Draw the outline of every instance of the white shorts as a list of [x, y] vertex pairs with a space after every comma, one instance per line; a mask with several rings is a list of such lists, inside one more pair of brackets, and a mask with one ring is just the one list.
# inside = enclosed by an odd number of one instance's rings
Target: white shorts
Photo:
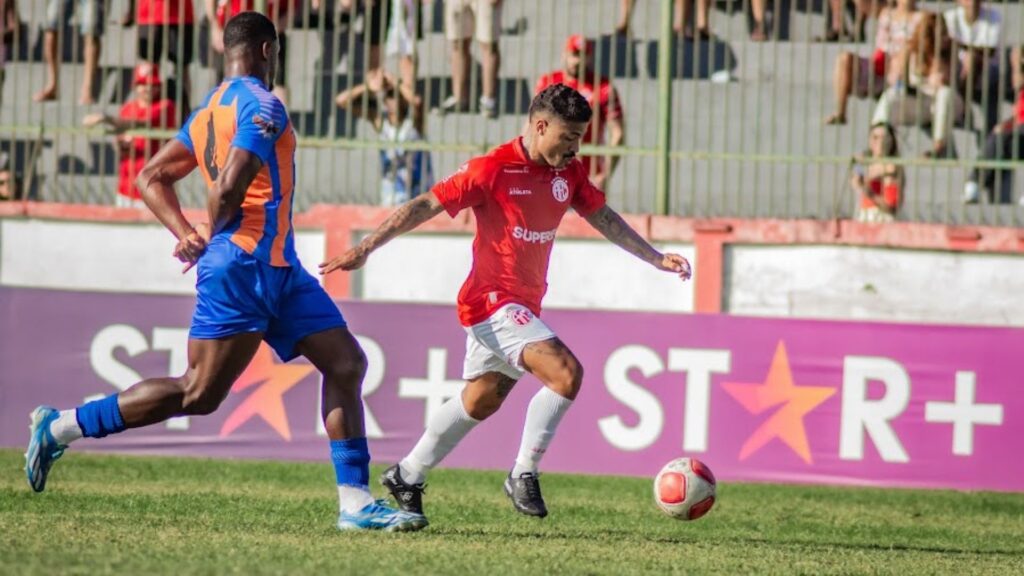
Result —
[[446, 38], [451, 41], [463, 40], [474, 36], [479, 43], [490, 44], [497, 42], [499, 35], [501, 16], [501, 6], [495, 6], [491, 0], [444, 0]]
[[492, 314], [487, 320], [466, 328], [467, 334], [466, 354], [464, 362], [463, 379], [472, 380], [490, 372], [499, 372], [517, 380], [526, 372], [522, 362], [522, 352], [528, 344], [555, 338], [556, 334], [527, 308], [519, 304], [512, 303], [501, 307]]

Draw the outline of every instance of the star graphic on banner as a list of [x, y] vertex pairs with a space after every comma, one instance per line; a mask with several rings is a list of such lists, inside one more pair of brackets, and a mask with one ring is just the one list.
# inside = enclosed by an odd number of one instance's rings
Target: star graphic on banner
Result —
[[776, 437], [809, 464], [813, 462], [802, 417], [815, 408], [835, 393], [835, 388], [810, 386], [798, 386], [794, 384], [784, 343], [779, 340], [767, 377], [763, 383], [723, 383], [725, 390], [750, 413], [756, 415], [777, 406], [782, 406], [756, 429], [741, 448], [739, 459], [744, 460]]
[[254, 386], [259, 385], [226, 419], [220, 431], [220, 437], [226, 437], [254, 416], [259, 416], [284, 439], [290, 441], [291, 435], [283, 395], [314, 370], [314, 366], [303, 364], [280, 364], [275, 362], [271, 349], [264, 343], [260, 347], [250, 364], [233, 385], [232, 392], [237, 393]]

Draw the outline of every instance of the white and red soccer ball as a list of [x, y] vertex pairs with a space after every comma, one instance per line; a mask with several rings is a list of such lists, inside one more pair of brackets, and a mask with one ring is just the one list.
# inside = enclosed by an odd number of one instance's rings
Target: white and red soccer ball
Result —
[[654, 499], [659, 508], [673, 518], [681, 520], [694, 520], [703, 516], [713, 507], [716, 497], [716, 480], [710, 469], [702, 462], [696, 459], [683, 457], [673, 460], [666, 464], [656, 476], [654, 482]]

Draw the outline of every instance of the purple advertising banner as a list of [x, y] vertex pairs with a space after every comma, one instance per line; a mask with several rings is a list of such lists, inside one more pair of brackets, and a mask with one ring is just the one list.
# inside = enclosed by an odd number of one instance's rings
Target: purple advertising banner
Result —
[[[747, 318], [731, 316], [549, 310], [543, 318], [576, 353], [586, 370], [582, 392], [565, 419], [541, 467], [549, 471], [652, 476], [666, 461], [685, 454], [705, 460], [721, 479], [1024, 491], [1024, 462], [1017, 443], [1024, 435], [1024, 401], [1018, 372], [1024, 343], [1024, 330], [1013, 329]], [[192, 298], [0, 288], [0, 447], [24, 446], [30, 410], [40, 403], [66, 408], [125, 388], [142, 378], [184, 373]], [[451, 306], [347, 302], [341, 308], [366, 351], [370, 368], [364, 385], [367, 431], [376, 462], [396, 462], [414, 445], [431, 413], [460, 390], [465, 337]], [[97, 440], [82, 440], [73, 449], [199, 456], [328, 460], [328, 442], [319, 423], [318, 374], [302, 358], [284, 365], [264, 346], [215, 415], [182, 419]], [[509, 469], [517, 452], [526, 405], [540, 383], [528, 376], [520, 382], [500, 412], [474, 430], [443, 464], [447, 467]]]

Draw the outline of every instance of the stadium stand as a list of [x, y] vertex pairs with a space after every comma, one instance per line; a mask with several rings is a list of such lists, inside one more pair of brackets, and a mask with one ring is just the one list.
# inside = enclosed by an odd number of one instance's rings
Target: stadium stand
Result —
[[[845, 49], [867, 54], [873, 41], [874, 21], [868, 23], [868, 40], [858, 44], [814, 42], [826, 29], [825, 1], [775, 2], [783, 14], [768, 17], [770, 37], [776, 21], [787, 41], [751, 42], [748, 2], [714, 2], [710, 20], [714, 37], [710, 42], [674, 39], [672, 63], [670, 214], [700, 217], [748, 217], [813, 218], [852, 217], [858, 200], [848, 186], [850, 158], [862, 150], [875, 101], [851, 99], [846, 126], [822, 126], [821, 120], [833, 110], [832, 71], [837, 55]], [[609, 0], [507, 1], [504, 6], [497, 119], [485, 119], [474, 109], [462, 114], [428, 115], [426, 131], [434, 153], [435, 173], [442, 176], [458, 167], [471, 153], [495, 144], [518, 132], [537, 76], [558, 67], [566, 36], [578, 32], [597, 40], [598, 68], [609, 73], [622, 97], [626, 119], [626, 154], [608, 188], [612, 202], [623, 212], [655, 212], [658, 122], [659, 2], [637, 2], [629, 37], [614, 35], [619, 3]], [[101, 132], [81, 130], [81, 119], [90, 112], [115, 112], [129, 86], [135, 55], [135, 30], [110, 21], [105, 32], [98, 106], [79, 106], [77, 88], [82, 78], [81, 47], [73, 26], [62, 31], [61, 95], [56, 103], [35, 104], [30, 97], [44, 81], [41, 46], [45, 2], [19, 2], [21, 20], [8, 61], [0, 111], [0, 151], [10, 151], [15, 170], [26, 173], [28, 159], [38, 156], [32, 195], [36, 200], [98, 204], [112, 204], [117, 184], [115, 152]], [[378, 140], [369, 124], [354, 121], [332, 103], [337, 92], [362, 81], [365, 35], [356, 18], [330, 27], [336, 18], [311, 18], [301, 9], [289, 34], [288, 62], [291, 118], [305, 141], [299, 152], [297, 210], [319, 202], [375, 204], [379, 179]], [[969, 165], [978, 155], [978, 135], [959, 126], [954, 132], [958, 159], [938, 162], [918, 160], [930, 144], [927, 129], [905, 129], [900, 132], [902, 157], [911, 159], [901, 220], [1015, 226], [1024, 219], [1024, 209], [1014, 203], [963, 206], [961, 196]], [[433, 109], [450, 93], [449, 46], [444, 37], [441, 1], [424, 4], [423, 37], [419, 44], [418, 90]], [[1020, 2], [988, 2], [1002, 15], [1004, 49], [1024, 42], [1024, 6]], [[213, 86], [214, 74], [207, 63], [205, 24], [195, 36], [200, 56], [191, 71], [192, 95], [202, 95]], [[197, 178], [184, 189], [185, 201], [196, 206], [203, 191]], [[955, 5], [949, 2], [921, 2], [920, 9], [940, 12]], [[479, 96], [479, 62], [472, 71], [471, 103]], [[125, 1], [111, 0], [107, 18], [120, 18]], [[1024, 195], [1024, 178], [1015, 178], [1014, 200]], [[1001, 116], [1011, 113], [1010, 101], [1005, 101]], [[974, 103], [969, 112], [980, 118], [981, 109]], [[389, 71], [396, 72], [394, 61], [385, 61]]]

